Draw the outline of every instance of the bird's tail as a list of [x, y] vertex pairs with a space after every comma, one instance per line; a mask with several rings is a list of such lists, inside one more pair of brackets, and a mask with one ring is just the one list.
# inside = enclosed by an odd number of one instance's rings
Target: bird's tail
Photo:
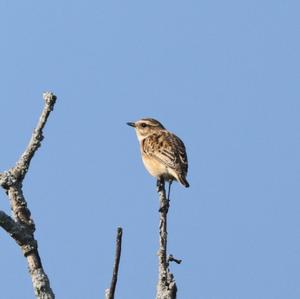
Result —
[[185, 187], [188, 188], [190, 186], [184, 175], [180, 175], [179, 174], [178, 179], [180, 183], [181, 184]]

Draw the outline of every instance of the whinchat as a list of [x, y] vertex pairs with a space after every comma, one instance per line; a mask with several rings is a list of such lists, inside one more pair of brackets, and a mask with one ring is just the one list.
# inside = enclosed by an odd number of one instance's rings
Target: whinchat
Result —
[[134, 127], [139, 141], [142, 159], [145, 167], [151, 175], [159, 179], [163, 178], [171, 183], [174, 180], [176, 180], [185, 187], [189, 187], [189, 184], [186, 178], [188, 167], [188, 161], [184, 143], [174, 134], [165, 129], [163, 125], [157, 120], [150, 118], [145, 118], [134, 122], [128, 122], [127, 125]]

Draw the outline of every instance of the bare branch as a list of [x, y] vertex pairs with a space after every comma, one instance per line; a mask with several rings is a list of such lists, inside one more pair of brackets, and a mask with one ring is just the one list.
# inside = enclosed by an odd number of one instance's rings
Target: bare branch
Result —
[[9, 216], [3, 211], [0, 211], [0, 226], [21, 246], [27, 243], [32, 238], [31, 234], [28, 234], [27, 229], [23, 227], [23, 226], [16, 222]]
[[31, 276], [34, 290], [36, 297], [42, 299], [54, 299], [55, 296], [50, 286], [49, 279], [44, 271], [38, 250], [38, 244], [34, 237], [35, 226], [30, 211], [27, 207], [27, 203], [22, 190], [22, 182], [27, 172], [32, 158], [37, 150], [40, 146], [43, 139], [43, 129], [47, 121], [49, 115], [52, 110], [56, 100], [56, 96], [52, 93], [48, 92], [43, 94], [45, 105], [37, 125], [34, 131], [30, 141], [25, 151], [16, 164], [16, 166], [1, 174], [0, 175], [0, 185], [5, 189], [9, 199], [12, 212], [13, 218], [10, 217], [3, 212], [0, 213], [0, 226], [6, 230], [16, 241], [19, 244], [28, 263], [29, 272]]
[[159, 234], [160, 234], [158, 255], [159, 259], [159, 277], [157, 287], [156, 299], [176, 299], [177, 287], [172, 273], [168, 269], [170, 259], [169, 257], [167, 261], [167, 215], [169, 207], [169, 201], [166, 196], [165, 183], [163, 179], [158, 179], [157, 184], [157, 192], [159, 193], [160, 207], [159, 211], [160, 213], [160, 219]]
[[15, 175], [17, 175], [17, 178], [23, 180], [29, 168], [30, 163], [32, 158], [37, 150], [41, 146], [41, 142], [43, 139], [43, 129], [47, 121], [48, 117], [54, 106], [56, 101], [56, 96], [50, 92], [46, 92], [42, 95], [45, 101], [45, 105], [36, 127], [33, 133], [30, 141], [26, 149], [20, 158], [15, 168]]
[[120, 227], [119, 226], [117, 230], [116, 245], [115, 258], [113, 272], [111, 284], [110, 289], [107, 289], [105, 293], [106, 299], [114, 299], [114, 296], [117, 282], [118, 276], [118, 272], [120, 260], [121, 253], [122, 239], [122, 228]]

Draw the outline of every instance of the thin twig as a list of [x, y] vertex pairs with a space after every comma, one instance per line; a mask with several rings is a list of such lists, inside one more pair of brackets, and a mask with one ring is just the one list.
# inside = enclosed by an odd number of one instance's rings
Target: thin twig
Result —
[[122, 228], [120, 227], [119, 226], [117, 230], [116, 245], [115, 258], [113, 272], [110, 288], [106, 290], [106, 299], [114, 299], [114, 297], [117, 281], [118, 277], [118, 273], [120, 260], [121, 253], [122, 239]]
[[178, 264], [181, 264], [182, 260], [180, 259], [176, 259], [171, 253], [168, 258], [168, 262], [174, 262]]
[[35, 294], [37, 298], [46, 299], [54, 299], [55, 296], [50, 286], [49, 280], [43, 268], [41, 260], [39, 255], [37, 242], [34, 237], [35, 226], [30, 211], [27, 207], [27, 203], [22, 190], [22, 184], [29, 167], [31, 160], [39, 147], [43, 138], [43, 129], [47, 121], [49, 115], [53, 108], [56, 101], [56, 96], [52, 93], [48, 92], [43, 94], [45, 105], [37, 125], [34, 131], [30, 141], [26, 149], [16, 164], [16, 166], [1, 174], [0, 175], [0, 185], [5, 189], [9, 199], [14, 220], [3, 212], [0, 213], [0, 226], [8, 232], [16, 241], [19, 244], [28, 263], [29, 272], [31, 276]]
[[163, 179], [158, 179], [157, 184], [157, 192], [159, 193], [160, 207], [159, 211], [160, 213], [160, 217], [159, 236], [160, 234], [159, 243], [159, 249], [158, 253], [159, 261], [159, 277], [157, 286], [157, 290], [156, 299], [176, 299], [177, 287], [172, 273], [168, 270], [169, 263], [169, 259], [167, 259], [167, 216], [169, 208], [169, 199], [167, 199], [166, 194], [165, 187], [165, 183]]

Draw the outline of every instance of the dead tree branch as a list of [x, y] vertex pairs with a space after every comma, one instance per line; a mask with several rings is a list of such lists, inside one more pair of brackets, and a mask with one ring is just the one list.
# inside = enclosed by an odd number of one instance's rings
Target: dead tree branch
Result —
[[167, 217], [169, 206], [169, 201], [166, 196], [165, 183], [163, 179], [158, 179], [157, 184], [157, 192], [159, 193], [160, 207], [159, 211], [160, 213], [160, 221], [159, 232], [160, 236], [159, 241], [159, 249], [158, 253], [159, 261], [159, 277], [157, 287], [156, 299], [176, 299], [177, 288], [173, 274], [169, 270], [169, 262], [173, 258], [174, 262], [175, 261], [173, 257], [167, 259]]
[[0, 211], [0, 225], [17, 243], [21, 246], [27, 243], [31, 238], [31, 234], [29, 234], [26, 228], [25, 228], [21, 225], [15, 222], [15, 220], [9, 216], [3, 211]]
[[120, 227], [119, 226], [117, 230], [116, 245], [115, 258], [113, 272], [110, 288], [106, 290], [106, 299], [114, 299], [114, 297], [117, 281], [118, 277], [118, 273], [120, 260], [121, 253], [122, 239], [122, 228]]
[[43, 94], [45, 105], [37, 125], [34, 131], [30, 141], [26, 149], [17, 162], [16, 166], [0, 174], [0, 185], [5, 189], [8, 196], [12, 212], [13, 218], [0, 211], [0, 226], [10, 234], [21, 248], [23, 253], [27, 260], [35, 294], [36, 297], [42, 299], [54, 299], [55, 296], [50, 286], [49, 280], [43, 268], [39, 254], [37, 241], [34, 237], [35, 227], [34, 221], [31, 217], [31, 212], [27, 207], [27, 203], [22, 190], [22, 184], [29, 167], [32, 158], [40, 146], [43, 139], [43, 129], [47, 121], [48, 117], [54, 106], [56, 101], [56, 96], [52, 93], [48, 92]]

